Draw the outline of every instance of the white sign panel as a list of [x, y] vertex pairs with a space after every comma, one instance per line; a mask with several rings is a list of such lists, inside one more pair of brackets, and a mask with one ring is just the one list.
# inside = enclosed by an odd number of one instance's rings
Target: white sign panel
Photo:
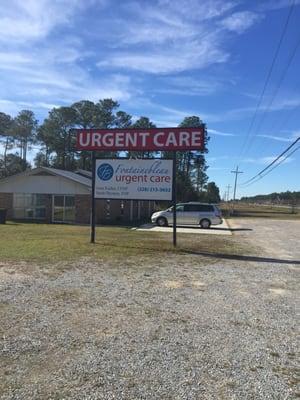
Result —
[[134, 159], [100, 159], [96, 160], [95, 183], [95, 198], [115, 199], [158, 200], [172, 200], [172, 160], [150, 159], [152, 160]]

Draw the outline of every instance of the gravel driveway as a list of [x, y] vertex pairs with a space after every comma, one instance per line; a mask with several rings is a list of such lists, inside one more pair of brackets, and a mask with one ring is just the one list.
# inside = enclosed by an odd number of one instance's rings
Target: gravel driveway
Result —
[[[295, 306], [299, 284], [297, 279], [299, 244], [296, 239], [299, 223], [288, 222], [290, 228], [283, 233], [270, 228], [270, 235], [266, 236], [270, 220], [265, 227], [255, 221], [234, 221], [235, 229], [254, 229], [233, 232], [240, 240], [252, 245], [257, 242], [260, 251], [254, 262], [246, 258], [236, 259], [209, 258], [198, 255], [167, 255], [142, 265], [135, 261], [125, 261], [121, 264], [96, 262], [86, 259], [71, 265], [44, 266], [0, 263], [1, 293], [1, 357], [0, 398], [4, 400], [67, 399], [116, 399], [121, 400], [184, 399], [189, 400], [222, 399], [295, 399], [300, 397], [299, 385], [299, 366], [297, 362], [297, 325]], [[274, 257], [270, 263], [265, 257]]]
[[244, 236], [249, 242], [260, 247], [265, 255], [270, 257], [295, 260], [300, 261], [300, 220], [275, 220], [256, 218], [257, 219], [249, 218], [239, 219], [233, 219], [229, 220], [230, 226], [236, 234]]

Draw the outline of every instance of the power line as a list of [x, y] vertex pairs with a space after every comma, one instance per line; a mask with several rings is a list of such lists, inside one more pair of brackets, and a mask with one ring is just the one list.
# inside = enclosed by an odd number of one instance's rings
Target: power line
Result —
[[[266, 138], [264, 139], [265, 145], [261, 145], [259, 149], [256, 153], [256, 158], [257, 158], [261, 157], [262, 153], [267, 154], [268, 151], [272, 144], [272, 142], [270, 139], [267, 143], [266, 140], [267, 138], [268, 140], [268, 136], [273, 136], [280, 135], [282, 130], [287, 124], [291, 122], [299, 110], [300, 106], [300, 104], [297, 104], [289, 110], [287, 110], [285, 115], [277, 121], [275, 119], [271, 126], [268, 130], [268, 134], [262, 135], [256, 135], [263, 138]], [[300, 80], [295, 86], [296, 91], [300, 91]], [[293, 138], [289, 137], [291, 138], [286, 137], [287, 141], [288, 141], [292, 142]], [[282, 117], [281, 114], [280, 117]]]
[[[272, 135], [276, 136], [278, 134], [279, 136], [282, 129], [286, 124], [292, 120], [297, 111], [299, 111], [300, 106], [298, 105], [297, 105], [287, 113], [284, 118], [280, 121], [274, 122], [269, 130], [269, 135], [260, 135], [261, 137], [265, 137], [265, 139], [268, 139], [268, 136], [272, 136]], [[259, 151], [255, 154], [258, 159], [264, 152], [266, 154], [271, 145], [270, 140], [266, 144], [266, 145], [260, 147]], [[287, 141], [291, 141], [294, 139], [286, 137]]]
[[[256, 176], [261, 174], [268, 169], [279, 159], [288, 151], [300, 140], [300, 136], [285, 150], [274, 160], [266, 167], [259, 173]], [[251, 181], [253, 179], [252, 177]]]
[[[300, 36], [299, 39], [296, 43], [295, 47], [293, 49], [292, 53], [291, 53], [287, 64], [280, 77], [279, 81], [271, 98], [267, 106], [264, 110], [257, 128], [256, 131], [258, 132], [260, 129], [266, 117], [267, 112], [269, 111], [274, 101], [283, 82], [290, 66], [291, 66], [293, 60], [300, 45]], [[256, 135], [252, 136], [252, 141], [250, 138], [249, 148], [253, 142], [254, 138]]]
[[[299, 103], [289, 110], [287, 110], [287, 114], [282, 118], [278, 121], [275, 120], [271, 126], [270, 131], [271, 132], [275, 129], [276, 129], [278, 133], [294, 116], [299, 109], [300, 107]], [[296, 91], [299, 91], [300, 87], [300, 85], [297, 85], [296, 87]]]
[[275, 165], [262, 176], [263, 177], [267, 175], [276, 168], [280, 165], [288, 158], [293, 154], [299, 149], [300, 149], [300, 146], [299, 146], [294, 149]]
[[258, 102], [248, 130], [246, 136], [244, 143], [242, 147], [241, 155], [243, 154], [247, 143], [250, 137], [252, 129], [254, 125], [258, 111], [260, 107], [267, 87], [271, 77], [272, 72], [278, 56], [281, 46], [287, 30], [290, 19], [291, 16], [294, 8], [295, 2], [295, 0], [292, 0], [292, 1], [287, 18], [284, 25], [275, 53], [272, 60], [271, 65], [268, 71], [266, 79]]
[[247, 181], [241, 184], [244, 185], [250, 182], [267, 170], [278, 160], [285, 154], [300, 140], [300, 136], [286, 149], [277, 157], [261, 171], [253, 177]]
[[300, 135], [294, 142], [277, 157], [261, 171], [253, 177], [247, 181], [241, 184], [244, 185], [245, 185], [249, 183], [254, 180], [254, 179], [262, 174], [278, 161], [281, 157], [285, 154], [300, 140]]
[[251, 182], [244, 186], [245, 187], [247, 187], [255, 183], [260, 180], [271, 172], [280, 165], [288, 158], [298, 150], [300, 149], [300, 146], [298, 146], [298, 147], [284, 157], [280, 162], [275, 165], [263, 175], [261, 175], [255, 180]]

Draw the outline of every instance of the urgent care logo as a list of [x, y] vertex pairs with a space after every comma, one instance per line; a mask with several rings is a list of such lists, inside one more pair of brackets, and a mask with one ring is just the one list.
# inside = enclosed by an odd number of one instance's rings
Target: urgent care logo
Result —
[[106, 181], [110, 180], [113, 176], [114, 172], [113, 168], [110, 164], [106, 163], [104, 163], [100, 165], [97, 170], [97, 174], [100, 180]]
[[106, 150], [121, 151], [125, 150], [154, 151], [168, 151], [203, 150], [204, 146], [204, 127], [197, 128], [167, 128], [139, 130], [135, 129], [87, 129], [77, 130], [77, 150]]

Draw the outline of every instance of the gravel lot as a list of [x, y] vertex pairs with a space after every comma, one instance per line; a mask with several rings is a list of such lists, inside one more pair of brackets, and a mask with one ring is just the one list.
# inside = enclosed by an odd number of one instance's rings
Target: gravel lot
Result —
[[235, 233], [246, 238], [248, 242], [260, 247], [263, 251], [263, 255], [279, 259], [296, 260], [300, 261], [300, 220], [272, 220], [256, 218], [247, 218], [239, 219], [233, 219], [229, 220], [230, 227], [234, 230], [237, 229]]
[[[146, 265], [141, 265], [134, 259], [120, 263], [93, 262], [87, 258], [76, 263], [52, 266], [0, 263], [1, 294], [1, 368], [0, 387], [1, 399], [87, 399], [184, 399], [188, 400], [219, 399], [295, 399], [300, 397], [299, 378], [296, 307], [299, 282], [296, 274], [299, 270], [299, 244], [300, 222], [273, 221], [247, 220], [231, 222], [233, 229], [253, 229], [234, 232], [242, 242], [259, 245], [259, 257], [235, 259], [210, 258], [197, 255], [165, 255], [152, 260]], [[283, 223], [286, 230], [281, 232], [275, 224]]]

